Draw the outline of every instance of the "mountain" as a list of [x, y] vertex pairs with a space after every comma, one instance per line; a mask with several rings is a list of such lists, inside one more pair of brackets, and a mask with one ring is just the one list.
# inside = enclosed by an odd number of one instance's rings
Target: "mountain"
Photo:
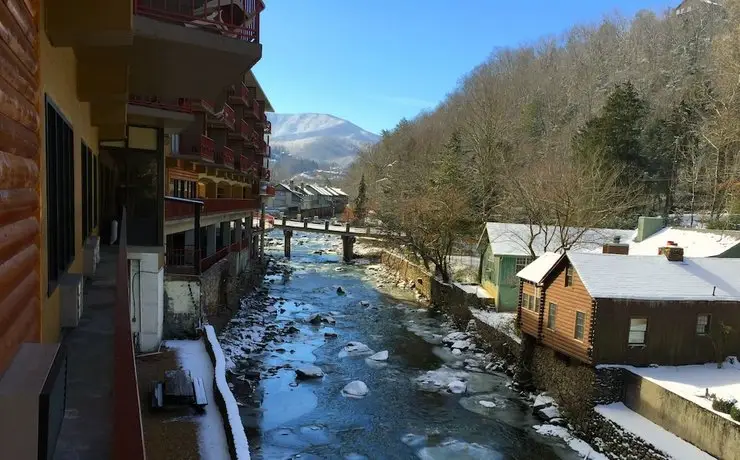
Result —
[[322, 166], [347, 166], [355, 157], [359, 149], [364, 146], [378, 141], [380, 136], [365, 130], [346, 120], [327, 114], [308, 113], [296, 114], [284, 114], [268, 113], [268, 118], [272, 124], [271, 149], [287, 153], [296, 158], [313, 161]]

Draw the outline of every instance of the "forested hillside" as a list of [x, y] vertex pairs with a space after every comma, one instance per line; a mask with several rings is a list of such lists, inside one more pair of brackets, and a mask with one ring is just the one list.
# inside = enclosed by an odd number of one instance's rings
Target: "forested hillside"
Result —
[[687, 14], [641, 12], [631, 20], [614, 16], [594, 25], [576, 26], [560, 37], [547, 37], [530, 46], [496, 50], [487, 61], [471, 71], [435, 110], [401, 122], [393, 130], [382, 133], [382, 141], [362, 152], [349, 171], [347, 188], [352, 192], [365, 176], [369, 206], [388, 227], [405, 232], [404, 244], [425, 260], [439, 263], [460, 238], [477, 236], [483, 221], [494, 220], [549, 225], [595, 227], [612, 226], [635, 227], [637, 216], [707, 212], [710, 226], [732, 226], [740, 208], [740, 100], [740, 15], [739, 0], [734, 0], [721, 6], [708, 2]]

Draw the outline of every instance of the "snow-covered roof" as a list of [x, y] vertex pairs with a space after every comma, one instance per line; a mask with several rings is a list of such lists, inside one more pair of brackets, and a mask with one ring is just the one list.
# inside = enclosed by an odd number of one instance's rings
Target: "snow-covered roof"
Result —
[[[546, 226], [546, 232], [537, 233], [538, 227], [523, 224], [488, 222], [482, 236], [487, 236], [493, 254], [502, 255], [528, 256], [531, 254], [528, 246], [531, 239], [534, 252], [538, 255], [548, 251], [556, 250], [561, 246], [560, 229], [554, 226]], [[613, 241], [615, 237], [619, 237], [621, 243], [630, 243], [636, 235], [636, 230], [628, 230], [599, 228], [597, 229], [587, 229], [570, 249], [571, 251], [586, 252], [601, 252], [604, 244]], [[573, 227], [569, 227], [564, 230], [565, 235], [571, 236], [579, 234], [584, 229]]]
[[517, 276], [525, 280], [536, 284], [540, 284], [546, 276], [563, 256], [561, 253], [550, 252], [546, 252], [539, 257], [516, 274]]
[[348, 196], [347, 194], [340, 189], [336, 187], [326, 187], [329, 189], [334, 192], [337, 196]]
[[280, 188], [281, 187], [287, 191], [294, 194], [295, 195], [301, 197], [304, 193], [299, 188], [295, 187], [291, 187], [290, 184], [280, 183], [278, 184], [277, 184], [276, 188]]
[[630, 255], [657, 255], [660, 247], [664, 247], [668, 241], [672, 241], [677, 245], [683, 248], [685, 257], [710, 257], [719, 255], [740, 244], [740, 231], [720, 231], [689, 229], [668, 227], [662, 229], [640, 242], [631, 242], [629, 250]]
[[612, 254], [596, 254], [568, 252], [567, 256], [590, 295], [594, 298], [649, 300], [694, 300], [717, 301], [740, 301], [740, 259], [724, 258], [686, 258], [682, 261], [670, 261], [663, 255], [646, 256], [636, 255], [631, 256]]

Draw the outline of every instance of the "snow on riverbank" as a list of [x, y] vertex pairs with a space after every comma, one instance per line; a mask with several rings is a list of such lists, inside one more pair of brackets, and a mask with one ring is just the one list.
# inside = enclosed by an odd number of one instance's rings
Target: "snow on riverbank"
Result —
[[213, 326], [205, 324], [204, 328], [215, 359], [215, 380], [216, 386], [223, 400], [226, 411], [226, 418], [228, 421], [230, 433], [233, 441], [237, 460], [250, 460], [250, 454], [248, 441], [243, 427], [237, 403], [228, 385], [226, 378], [226, 363], [224, 355], [216, 336]]
[[198, 441], [200, 458], [207, 460], [230, 460], [230, 456], [227, 439], [222, 417], [215, 402], [214, 383], [214, 368], [209, 355], [202, 340], [171, 340], [165, 342], [165, 346], [175, 352], [179, 364], [182, 368], [190, 371], [193, 378], [198, 377], [202, 378], [209, 403], [206, 407], [203, 415], [195, 416], [198, 424]]
[[575, 451], [584, 458], [591, 460], [608, 460], [608, 457], [595, 450], [586, 442], [572, 435], [566, 428], [553, 425], [543, 424], [543, 425], [534, 425], [535, 430], [541, 435], [559, 437], [569, 445], [569, 447]]
[[694, 403], [727, 419], [732, 420], [729, 415], [712, 409], [712, 400], [705, 397], [706, 393], [714, 394], [717, 398], [740, 401], [740, 365], [736, 357], [730, 357], [723, 364], [723, 368], [717, 368], [717, 363], [710, 363], [702, 365], [646, 367], [618, 366], [597, 366], [601, 367], [619, 367], [624, 368]]
[[521, 338], [517, 334], [515, 326], [516, 317], [516, 313], [506, 312], [499, 312], [475, 309], [471, 308], [470, 311], [475, 318], [505, 334], [517, 343], [521, 344]]
[[622, 403], [614, 403], [607, 405], [599, 405], [595, 407], [595, 411], [618, 425], [628, 432], [648, 442], [665, 453], [676, 459], [711, 460], [715, 458], [708, 454], [629, 409]]

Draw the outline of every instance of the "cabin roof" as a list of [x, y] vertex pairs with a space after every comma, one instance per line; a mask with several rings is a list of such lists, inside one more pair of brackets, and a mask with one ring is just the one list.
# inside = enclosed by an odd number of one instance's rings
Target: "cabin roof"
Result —
[[690, 229], [667, 227], [658, 231], [642, 241], [630, 243], [629, 255], [657, 255], [660, 248], [666, 246], [668, 241], [672, 241], [677, 245], [683, 248], [685, 257], [710, 257], [719, 255], [740, 244], [740, 232], [736, 231], [703, 230], [699, 229]]
[[686, 258], [682, 261], [670, 261], [664, 256], [596, 254], [568, 252], [566, 256], [574, 268], [590, 295], [594, 298], [627, 299], [664, 301], [669, 300], [740, 301], [740, 259], [724, 258]]
[[564, 256], [562, 253], [546, 252], [539, 257], [516, 274], [518, 277], [536, 284], [541, 284], [555, 266]]

